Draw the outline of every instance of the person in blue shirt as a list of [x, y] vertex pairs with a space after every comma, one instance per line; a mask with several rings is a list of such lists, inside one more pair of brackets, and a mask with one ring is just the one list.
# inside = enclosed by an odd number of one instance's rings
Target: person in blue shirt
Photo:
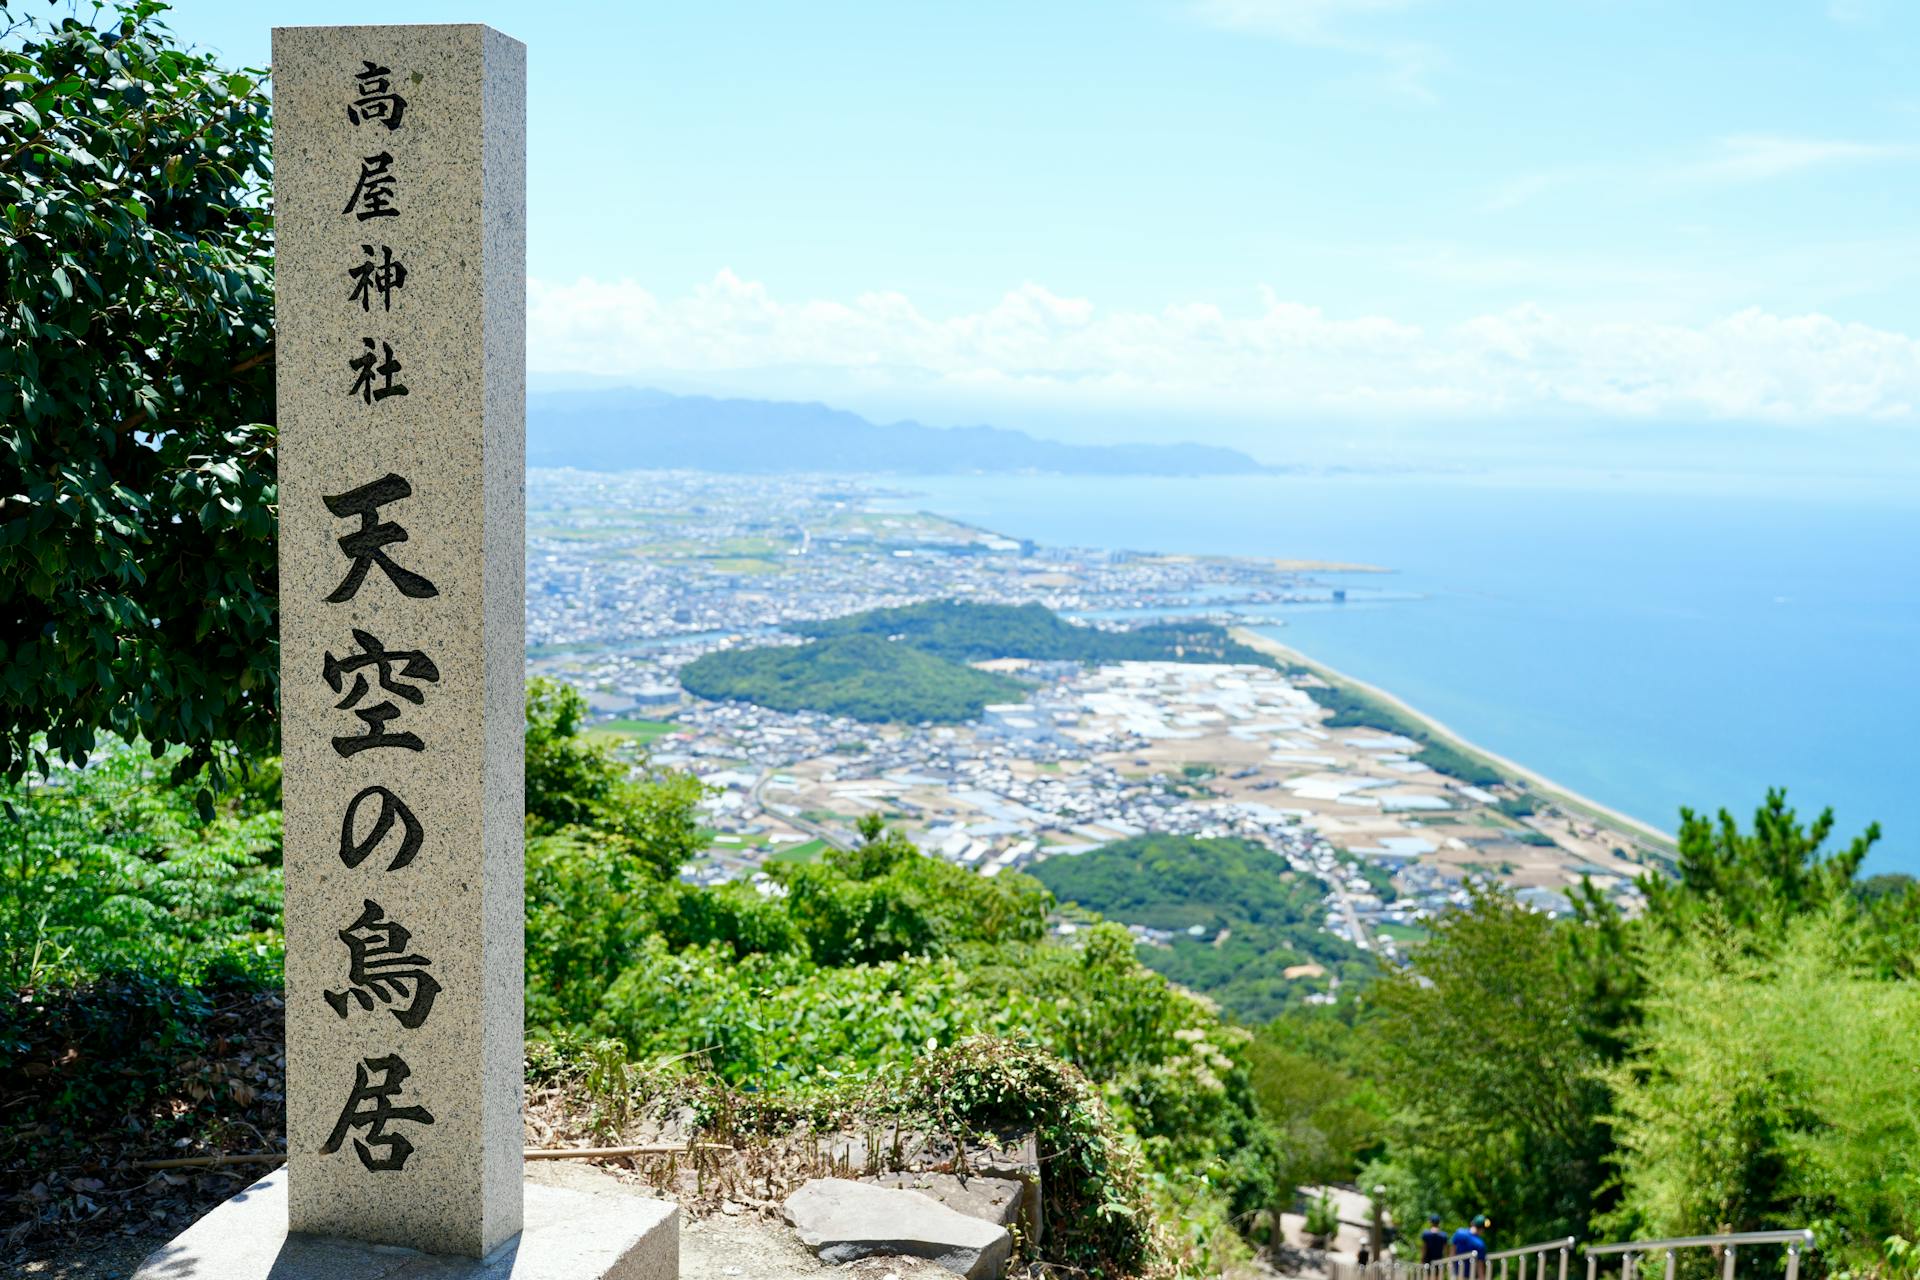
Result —
[[1445, 1256], [1448, 1245], [1448, 1237], [1440, 1228], [1441, 1218], [1439, 1214], [1429, 1214], [1428, 1225], [1421, 1235], [1421, 1259], [1423, 1263], [1432, 1263], [1442, 1260]]
[[1490, 1224], [1485, 1214], [1474, 1216], [1470, 1226], [1464, 1226], [1456, 1230], [1451, 1239], [1453, 1253], [1456, 1258], [1471, 1256], [1474, 1260], [1466, 1271], [1468, 1276], [1477, 1276], [1486, 1274], [1485, 1266], [1488, 1249], [1485, 1236]]

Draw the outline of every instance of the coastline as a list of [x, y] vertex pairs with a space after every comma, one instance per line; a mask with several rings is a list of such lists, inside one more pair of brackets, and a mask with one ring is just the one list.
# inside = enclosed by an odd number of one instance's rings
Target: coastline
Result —
[[1676, 838], [1672, 834], [1574, 791], [1517, 762], [1480, 747], [1441, 722], [1389, 692], [1340, 671], [1274, 639], [1244, 627], [1232, 627], [1229, 633], [1237, 640], [1274, 657], [1309, 668], [1325, 680], [1359, 690], [1387, 704], [1416, 721], [1455, 748], [1529, 784], [1544, 796], [1639, 840], [1651, 842], [1660, 852], [1670, 855]]
[[1200, 555], [1177, 553], [1140, 553], [1136, 559], [1150, 563], [1218, 563], [1249, 562], [1261, 564], [1279, 572], [1298, 573], [1391, 574], [1394, 570], [1381, 566], [1367, 563], [1261, 556], [1231, 555]]

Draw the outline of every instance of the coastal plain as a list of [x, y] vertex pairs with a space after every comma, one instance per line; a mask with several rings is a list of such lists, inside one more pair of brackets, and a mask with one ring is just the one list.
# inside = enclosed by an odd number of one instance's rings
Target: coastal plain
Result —
[[[858, 820], [878, 813], [928, 852], [991, 876], [1152, 834], [1251, 840], [1276, 854], [1276, 872], [1307, 872], [1326, 884], [1326, 930], [1388, 958], [1421, 937], [1423, 920], [1466, 902], [1472, 880], [1498, 881], [1540, 910], [1561, 910], [1583, 877], [1631, 911], [1635, 877], [1668, 855], [1662, 835], [1484, 754], [1402, 706], [1394, 728], [1348, 724], [1325, 705], [1343, 678], [1251, 630], [1291, 603], [1325, 606], [1340, 590], [1334, 568], [1268, 560], [1160, 555], [1037, 545], [927, 513], [883, 481], [828, 477], [534, 471], [529, 485], [529, 667], [581, 687], [606, 730], [638, 722], [646, 739], [620, 739], [638, 766], [687, 768], [707, 783], [708, 852], [682, 874], [702, 882], [759, 876], [769, 862], [804, 860], [855, 841]], [[874, 723], [824, 711], [695, 699], [678, 682], [683, 666], [715, 651], [800, 642], [799, 629], [829, 619], [930, 601], [1040, 605], [1072, 621], [1107, 629], [1168, 620], [1231, 628], [1248, 661], [1054, 661], [982, 656], [973, 664], [1018, 681], [1024, 692], [947, 723]], [[1422, 751], [1437, 738], [1456, 749], [1451, 756]], [[1166, 941], [1136, 925], [1144, 943]]]

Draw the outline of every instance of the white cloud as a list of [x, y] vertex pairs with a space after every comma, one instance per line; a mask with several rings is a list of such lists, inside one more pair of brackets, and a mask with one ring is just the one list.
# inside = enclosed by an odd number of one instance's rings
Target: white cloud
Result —
[[1565, 166], [1516, 175], [1495, 185], [1481, 205], [1484, 212], [1504, 212], [1527, 204], [1551, 192], [1578, 189], [1583, 197], [1600, 188], [1633, 191], [1691, 185], [1731, 185], [1776, 180], [1819, 168], [1920, 159], [1920, 144], [1758, 134], [1740, 134], [1716, 139], [1707, 149], [1689, 158], [1637, 164], [1596, 164]]
[[1330, 43], [1338, 41], [1337, 29], [1343, 19], [1404, 10], [1416, 0], [1198, 0], [1191, 6], [1195, 17], [1211, 26], [1271, 35], [1303, 43]]
[[1529, 305], [1435, 327], [1378, 316], [1338, 317], [1262, 288], [1257, 303], [1238, 310], [1194, 301], [1150, 310], [1114, 310], [1025, 283], [983, 310], [941, 317], [929, 315], [900, 293], [872, 292], [843, 301], [779, 299], [763, 285], [726, 271], [681, 297], [663, 298], [632, 282], [531, 283], [530, 362], [540, 370], [649, 377], [669, 373], [720, 375], [787, 369], [828, 371], [844, 385], [906, 391], [983, 393], [1008, 400], [1092, 409], [1121, 406], [1302, 415], [1495, 415], [1567, 410], [1614, 416], [1794, 420], [1913, 419], [1920, 401], [1920, 342], [1911, 336], [1819, 315], [1787, 316], [1749, 308], [1704, 324], [1571, 320]]
[[1366, 84], [1389, 95], [1425, 104], [1437, 99], [1427, 80], [1445, 61], [1438, 51], [1418, 42], [1381, 38], [1355, 31], [1363, 20], [1411, 8], [1421, 0], [1192, 0], [1187, 11], [1195, 20], [1215, 28], [1278, 39], [1303, 46], [1335, 50], [1379, 63], [1379, 73], [1363, 78]]
[[1915, 158], [1920, 155], [1920, 148], [1908, 144], [1766, 135], [1739, 135], [1720, 139], [1718, 153], [1686, 168], [1685, 173], [1705, 180], [1739, 182], [1768, 180], [1818, 167]]
[[1828, 0], [1827, 15], [1835, 22], [1850, 26], [1862, 26], [1874, 24], [1880, 19], [1883, 7], [1881, 0]]

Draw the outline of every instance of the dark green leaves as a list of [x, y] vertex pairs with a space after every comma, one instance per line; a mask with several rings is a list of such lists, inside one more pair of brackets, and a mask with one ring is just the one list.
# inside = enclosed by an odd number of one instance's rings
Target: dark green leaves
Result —
[[190, 761], [204, 761], [220, 743], [268, 753], [276, 741], [275, 490], [274, 436], [272, 420], [269, 110], [258, 72], [230, 73], [205, 56], [176, 48], [150, 0], [95, 11], [102, 28], [74, 18], [19, 18], [0, 0], [0, 16], [15, 32], [0, 54], [0, 307], [8, 318], [0, 337], [0, 724], [0, 775], [16, 779], [51, 756], [84, 759], [98, 731], [190, 748]]

